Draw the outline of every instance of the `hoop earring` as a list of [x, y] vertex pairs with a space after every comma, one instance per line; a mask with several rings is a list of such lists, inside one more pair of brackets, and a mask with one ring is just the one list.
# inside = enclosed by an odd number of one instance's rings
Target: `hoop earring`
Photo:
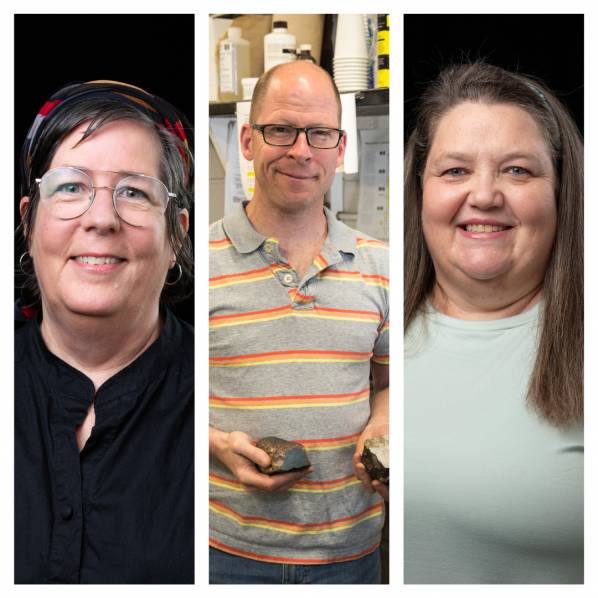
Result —
[[21, 257], [19, 262], [21, 270], [26, 276], [31, 277], [35, 276], [35, 273], [31, 274], [28, 273], [23, 269], [22, 264], [22, 258], [30, 252], [25, 251], [27, 252], [23, 253]]
[[179, 276], [175, 282], [169, 283], [165, 281], [165, 284], [168, 286], [172, 286], [179, 282], [182, 276], [182, 269], [179, 263], [177, 262], [174, 263], [179, 267]]

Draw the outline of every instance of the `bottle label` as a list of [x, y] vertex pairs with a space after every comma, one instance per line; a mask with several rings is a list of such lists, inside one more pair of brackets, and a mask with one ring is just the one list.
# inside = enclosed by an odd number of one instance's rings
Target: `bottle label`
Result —
[[274, 43], [270, 42], [266, 44], [265, 51], [265, 56], [266, 70], [278, 64], [289, 62], [293, 61], [297, 59], [295, 47], [284, 43]]
[[234, 93], [233, 70], [233, 51], [232, 44], [228, 43], [223, 43], [220, 47], [220, 89], [221, 93]]
[[389, 31], [378, 31], [378, 55], [389, 55]]

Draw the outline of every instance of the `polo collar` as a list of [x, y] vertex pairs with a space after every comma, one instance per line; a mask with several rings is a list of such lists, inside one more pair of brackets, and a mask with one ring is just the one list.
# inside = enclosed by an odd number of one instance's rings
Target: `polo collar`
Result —
[[[252, 226], [245, 212], [245, 207], [249, 202], [244, 199], [235, 210], [223, 218], [223, 226], [226, 234], [239, 253], [250, 253], [256, 250], [266, 241], [267, 237], [260, 235]], [[338, 251], [354, 255], [356, 246], [356, 235], [354, 231], [335, 218], [328, 208], [324, 207], [324, 211], [327, 221], [328, 234], [325, 244], [330, 244]]]

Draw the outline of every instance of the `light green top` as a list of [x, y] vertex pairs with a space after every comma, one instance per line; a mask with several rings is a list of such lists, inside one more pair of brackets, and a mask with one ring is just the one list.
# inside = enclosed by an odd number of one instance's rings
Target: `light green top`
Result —
[[[583, 583], [583, 429], [558, 429], [543, 421], [525, 406], [526, 388], [535, 355], [534, 344], [541, 303], [519, 316], [493, 321], [465, 321], [434, 313], [412, 324], [405, 339], [405, 429], [404, 480], [405, 487], [404, 534], [405, 583], [414, 584], [572, 584]], [[424, 321], [427, 325], [427, 335], [421, 336]]]

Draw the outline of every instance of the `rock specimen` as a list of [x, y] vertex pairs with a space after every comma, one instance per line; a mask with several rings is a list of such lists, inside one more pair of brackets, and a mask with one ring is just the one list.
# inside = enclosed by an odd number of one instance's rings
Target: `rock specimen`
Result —
[[300, 471], [309, 468], [311, 464], [304, 447], [299, 443], [292, 442], [274, 437], [266, 437], [258, 441], [256, 446], [266, 452], [271, 459], [271, 464], [267, 468], [256, 464], [257, 469], [262, 473], [270, 475]]
[[364, 447], [361, 460], [372, 479], [376, 479], [385, 484], [389, 485], [389, 434], [380, 436], [365, 440]]

